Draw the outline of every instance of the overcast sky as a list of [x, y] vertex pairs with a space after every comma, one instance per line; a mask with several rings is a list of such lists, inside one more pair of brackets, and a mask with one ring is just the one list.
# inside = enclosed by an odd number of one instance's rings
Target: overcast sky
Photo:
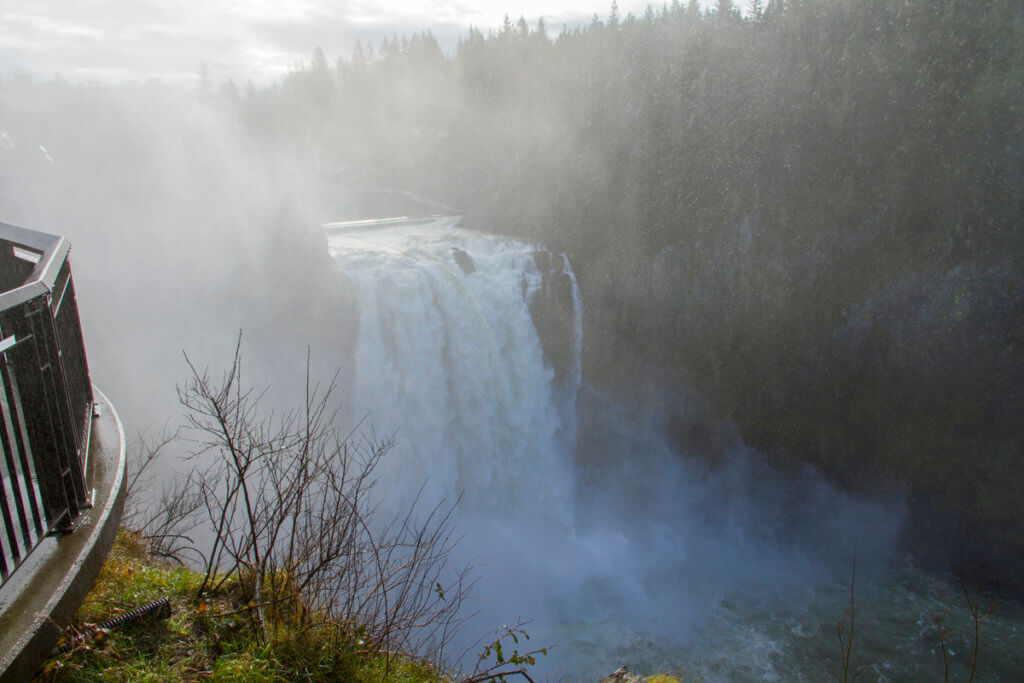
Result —
[[[0, 0], [0, 76], [26, 73], [38, 80], [50, 80], [57, 74], [69, 81], [113, 83], [153, 79], [187, 85], [197, 80], [200, 63], [205, 62], [215, 84], [231, 78], [266, 84], [301, 62], [308, 62], [312, 50], [319, 45], [332, 62], [341, 56], [348, 57], [357, 40], [379, 45], [382, 38], [430, 29], [449, 53], [472, 24], [485, 32], [500, 25], [506, 12], [514, 20], [523, 15], [532, 25], [543, 15], [554, 38], [564, 23], [573, 26], [597, 14], [605, 18], [612, 2], [581, 0], [405, 0], [390, 2], [373, 0], [105, 0]], [[643, 12], [648, 3], [642, 0], [619, 0], [620, 15]]]

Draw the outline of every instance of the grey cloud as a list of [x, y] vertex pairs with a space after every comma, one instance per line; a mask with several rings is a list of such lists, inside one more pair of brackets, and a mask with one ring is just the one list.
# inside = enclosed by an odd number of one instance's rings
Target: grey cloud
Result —
[[[75, 83], [93, 80], [112, 82], [155, 79], [186, 84], [195, 82], [201, 61], [206, 63], [216, 83], [231, 78], [265, 84], [299, 63], [308, 62], [313, 49], [319, 45], [331, 60], [349, 56], [357, 40], [378, 46], [383, 39], [431, 30], [443, 48], [451, 53], [471, 23], [486, 32], [490, 27], [484, 10], [465, 1], [406, 7], [366, 0], [332, 3], [267, 2], [238, 4], [213, 0], [183, 0], [174, 4], [149, 0], [94, 0], [87, 2], [38, 0], [13, 9], [0, 9], [0, 74], [24, 72], [45, 80], [58, 73]], [[544, 15], [554, 37], [564, 23], [571, 25], [589, 21], [590, 15], [576, 21], [576, 10], [565, 9]], [[510, 3], [508, 15], [518, 17], [514, 3]], [[532, 26], [538, 16], [525, 16]], [[608, 13], [603, 2], [599, 14]]]
[[253, 25], [253, 29], [262, 41], [276, 45], [281, 49], [298, 55], [307, 62], [315, 47], [320, 46], [332, 61], [340, 57], [348, 58], [357, 41], [364, 44], [371, 43], [376, 47], [386, 38], [409, 36], [429, 29], [445, 49], [453, 50], [457, 44], [458, 38], [466, 33], [466, 27], [454, 23], [430, 24], [409, 20], [398, 21], [392, 20], [373, 23], [354, 23], [346, 17], [323, 13], [301, 19], [284, 22], [260, 22]]

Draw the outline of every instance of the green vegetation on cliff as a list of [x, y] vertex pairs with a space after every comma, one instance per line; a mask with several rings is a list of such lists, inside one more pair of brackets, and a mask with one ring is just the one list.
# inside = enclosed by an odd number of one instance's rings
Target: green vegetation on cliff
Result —
[[[411, 656], [368, 650], [357, 632], [341, 624], [324, 624], [319, 628], [308, 628], [295, 618], [296, 603], [290, 609], [265, 612], [266, 638], [259, 638], [251, 627], [253, 609], [240, 581], [230, 579], [199, 601], [194, 597], [203, 580], [202, 573], [152, 557], [145, 542], [138, 533], [122, 529], [96, 583], [77, 615], [77, 629], [91, 635], [46, 665], [43, 672], [44, 680], [69, 681], [119, 681], [218, 680], [227, 681], [382, 680], [412, 682], [449, 680], [443, 673]], [[89, 627], [166, 596], [172, 604], [170, 619], [145, 621], [98, 633], [90, 632]]]

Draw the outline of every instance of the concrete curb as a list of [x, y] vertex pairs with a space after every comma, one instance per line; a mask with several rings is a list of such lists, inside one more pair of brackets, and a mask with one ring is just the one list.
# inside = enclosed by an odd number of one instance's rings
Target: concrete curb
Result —
[[16, 592], [16, 597], [0, 600], [0, 682], [30, 680], [50, 654], [63, 628], [68, 625], [95, 581], [115, 538], [123, 509], [125, 490], [126, 445], [124, 428], [111, 402], [94, 385], [93, 390], [102, 413], [93, 422], [90, 443], [88, 485], [95, 489], [94, 507], [83, 515], [75, 532], [60, 538], [50, 538], [34, 550], [18, 573], [24, 572], [5, 593]]

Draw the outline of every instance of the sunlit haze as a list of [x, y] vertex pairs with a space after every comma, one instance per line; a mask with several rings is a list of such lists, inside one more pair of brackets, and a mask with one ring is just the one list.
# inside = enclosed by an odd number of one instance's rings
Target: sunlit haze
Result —
[[[240, 83], [251, 80], [258, 85], [267, 84], [301, 62], [307, 62], [313, 49], [319, 45], [331, 61], [348, 56], [357, 41], [377, 45], [383, 40], [430, 29], [446, 51], [452, 51], [471, 25], [485, 32], [500, 26], [506, 13], [515, 21], [522, 15], [532, 26], [543, 17], [553, 38], [562, 29], [590, 21], [595, 13], [605, 19], [612, 3], [577, 0], [516, 0], [461, 3], [442, 0], [415, 0], [403, 3], [352, 1], [333, 3], [297, 0], [236, 2], [191, 0], [170, 4], [141, 0], [109, 0], [74, 3], [46, 0], [30, 3], [7, 2], [0, 12], [0, 75], [29, 75], [40, 81], [59, 76], [70, 81], [112, 83], [152, 80], [189, 85], [197, 80], [201, 63], [206, 65], [215, 84], [231, 78]], [[625, 0], [619, 4], [619, 14], [643, 14], [648, 3], [638, 0]]]

